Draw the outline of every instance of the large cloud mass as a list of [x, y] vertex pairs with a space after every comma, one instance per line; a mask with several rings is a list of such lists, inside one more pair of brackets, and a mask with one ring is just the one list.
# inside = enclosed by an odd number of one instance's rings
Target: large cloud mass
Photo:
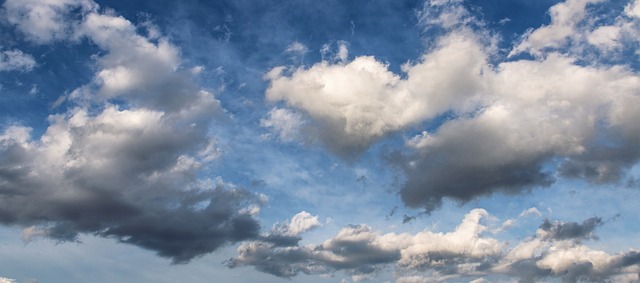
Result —
[[[180, 60], [177, 49], [164, 38], [152, 38], [139, 35], [134, 25], [122, 17], [98, 12], [97, 4], [87, 1], [5, 1], [3, 8], [8, 20], [36, 43], [85, 37], [105, 52], [96, 58], [98, 68], [92, 82], [73, 91], [67, 98], [74, 107], [65, 113], [49, 116], [49, 126], [41, 137], [32, 138], [30, 128], [18, 125], [9, 126], [0, 133], [0, 223], [25, 227], [24, 240], [42, 236], [62, 241], [77, 241], [79, 232], [112, 238], [148, 249], [179, 263], [210, 252], [226, 244], [258, 237], [259, 225], [253, 217], [261, 201], [251, 193], [199, 176], [200, 169], [218, 155], [214, 137], [209, 135], [210, 121], [222, 111], [212, 94], [196, 85], [188, 72], [180, 70]], [[51, 21], [51, 25], [39, 25], [43, 22]]]
[[[408, 150], [389, 155], [390, 160], [406, 172], [406, 182], [400, 192], [406, 205], [433, 210], [439, 206], [443, 198], [453, 198], [464, 202], [478, 196], [500, 191], [512, 193], [538, 186], [549, 186], [557, 176], [585, 179], [596, 184], [620, 181], [626, 170], [640, 159], [640, 127], [637, 122], [640, 118], [640, 77], [629, 65], [598, 62], [587, 63], [595, 53], [605, 52], [611, 58], [633, 44], [634, 27], [639, 25], [631, 3], [609, 26], [598, 26], [587, 20], [589, 8], [601, 1], [575, 1], [559, 3], [551, 8], [551, 23], [526, 34], [512, 51], [511, 57], [528, 51], [535, 58], [512, 60], [497, 49], [489, 33], [473, 27], [483, 24], [472, 18], [459, 1], [426, 1], [423, 23], [429, 28], [438, 27], [442, 34], [417, 62], [404, 65], [402, 74], [395, 74], [383, 63], [370, 56], [361, 56], [347, 62], [324, 61], [307, 68], [287, 69], [283, 67], [274, 68], [266, 78], [271, 82], [265, 96], [270, 100], [281, 101], [306, 113], [315, 123], [309, 126], [320, 130], [310, 131], [332, 151], [343, 156], [357, 154], [385, 135], [414, 127], [426, 122], [436, 126], [407, 141]], [[620, 30], [610, 42], [601, 37], [604, 28]]]

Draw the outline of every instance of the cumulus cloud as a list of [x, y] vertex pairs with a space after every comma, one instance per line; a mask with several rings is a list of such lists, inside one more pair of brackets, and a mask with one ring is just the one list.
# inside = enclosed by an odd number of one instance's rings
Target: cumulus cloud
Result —
[[[79, 36], [86, 37], [105, 53], [96, 59], [96, 73], [92, 82], [74, 91], [69, 97], [72, 108], [65, 113], [49, 116], [49, 125], [41, 137], [32, 137], [30, 128], [18, 125], [6, 127], [0, 134], [0, 224], [25, 227], [22, 239], [29, 241], [38, 237], [46, 237], [59, 241], [76, 241], [81, 232], [114, 239], [150, 250], [177, 263], [183, 263], [230, 243], [259, 237], [259, 225], [254, 216], [262, 202], [260, 197], [231, 185], [221, 184], [199, 176], [199, 171], [218, 155], [215, 145], [215, 137], [209, 135], [212, 118], [222, 112], [214, 95], [195, 84], [187, 68], [182, 72], [178, 49], [164, 38], [149, 38], [139, 35], [132, 23], [120, 16], [98, 12], [94, 2], [70, 1], [5, 1], [5, 13], [17, 13], [10, 21], [37, 42], [68, 39]], [[55, 22], [49, 27], [33, 28], [34, 21], [44, 19]]]
[[[424, 207], [428, 211], [438, 208], [444, 198], [450, 198], [463, 202], [496, 192], [517, 193], [538, 187], [551, 185], [558, 177], [584, 179], [594, 183], [619, 182], [628, 168], [640, 159], [638, 116], [640, 77], [630, 66], [600, 63], [587, 64], [582, 60], [591, 60], [583, 50], [588, 49], [588, 34], [594, 44], [609, 44], [618, 39], [580, 21], [589, 16], [589, 7], [600, 1], [570, 0], [551, 7], [552, 23], [531, 31], [512, 53], [530, 52], [536, 58], [512, 60], [496, 50], [492, 35], [480, 28], [483, 23], [469, 15], [460, 1], [428, 1], [424, 7], [426, 15], [446, 15], [425, 18], [425, 25], [440, 27], [443, 31], [417, 62], [404, 64], [402, 75], [391, 72], [388, 66], [371, 56], [358, 56], [347, 62], [323, 61], [307, 68], [276, 67], [267, 75], [270, 85], [266, 92], [267, 100], [284, 102], [308, 115], [312, 121], [306, 127], [333, 152], [344, 157], [353, 157], [387, 135], [429, 122], [433, 128], [407, 140], [407, 150], [390, 153], [387, 159], [405, 172], [406, 181], [400, 189], [401, 198], [410, 207]], [[580, 31], [580, 40], [571, 39], [574, 30]], [[448, 24], [450, 16], [458, 24]], [[621, 17], [618, 21], [632, 21], [627, 17]]]
[[238, 249], [239, 255], [228, 262], [229, 267], [252, 266], [261, 271], [281, 277], [290, 278], [300, 273], [311, 274], [331, 274], [337, 271], [343, 271], [352, 276], [355, 281], [375, 276], [377, 272], [395, 264], [399, 269], [410, 271], [434, 270], [446, 273], [466, 265], [479, 266], [482, 262], [500, 254], [504, 243], [482, 236], [485, 226], [480, 224], [480, 220], [488, 215], [485, 210], [479, 209], [470, 212], [454, 231], [447, 233], [436, 233], [424, 231], [414, 235], [404, 233], [400, 234], [392, 233], [382, 234], [365, 224], [345, 226], [332, 238], [318, 245], [298, 246], [300, 245], [279, 246], [263, 241], [244, 242]]
[[31, 55], [23, 53], [22, 51], [15, 49], [13, 50], [5, 50], [0, 53], [0, 71], [17, 71], [26, 72], [30, 71], [34, 68], [36, 64], [35, 59]]
[[485, 235], [488, 228], [481, 221], [492, 217], [484, 209], [474, 209], [467, 214], [459, 225], [451, 232], [439, 233], [426, 230], [415, 234], [380, 233], [367, 225], [351, 225], [343, 228], [333, 237], [320, 244], [279, 246], [265, 241], [244, 242], [238, 249], [239, 255], [228, 262], [228, 267], [252, 266], [260, 271], [284, 278], [290, 278], [301, 273], [330, 276], [339, 270], [351, 276], [353, 281], [374, 280], [379, 271], [392, 268], [398, 282], [442, 282], [467, 278], [473, 282], [484, 282], [482, 276], [504, 276], [524, 282], [536, 282], [540, 280], [558, 278], [568, 282], [584, 280], [597, 282], [621, 278], [638, 279], [640, 257], [637, 251], [612, 254], [589, 248], [581, 243], [581, 239], [590, 239], [594, 228], [599, 225], [599, 218], [586, 219], [582, 224], [567, 222], [544, 223], [534, 236], [513, 245]]
[[[285, 101], [289, 105], [303, 111], [316, 121], [315, 125], [318, 138], [334, 152], [345, 156], [362, 151], [372, 143], [390, 132], [398, 130], [435, 116], [449, 110], [450, 104], [458, 104], [458, 109], [464, 109], [483, 88], [481, 79], [485, 65], [485, 56], [480, 45], [472, 39], [475, 35], [466, 33], [456, 33], [441, 39], [437, 50], [425, 55], [418, 64], [404, 66], [408, 78], [404, 79], [388, 70], [388, 66], [370, 56], [355, 57], [354, 61], [334, 64], [328, 61], [323, 61], [306, 69], [296, 69], [288, 76], [284, 67], [276, 67], [267, 76], [271, 84], [265, 93], [268, 100], [275, 101]], [[442, 95], [450, 92], [456, 95]]]

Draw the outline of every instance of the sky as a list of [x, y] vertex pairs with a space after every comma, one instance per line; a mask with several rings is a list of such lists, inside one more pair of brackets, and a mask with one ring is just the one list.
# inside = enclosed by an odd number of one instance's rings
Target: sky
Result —
[[0, 283], [69, 282], [528, 282], [640, 282], [640, 205], [640, 48], [640, 0], [362, 0], [230, 1], [3, 0], [0, 9]]

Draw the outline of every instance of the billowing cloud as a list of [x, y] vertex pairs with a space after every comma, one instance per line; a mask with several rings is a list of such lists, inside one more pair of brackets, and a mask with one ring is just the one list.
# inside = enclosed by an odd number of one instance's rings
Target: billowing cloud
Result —
[[445, 233], [437, 233], [426, 230], [415, 234], [380, 233], [365, 225], [351, 225], [343, 228], [334, 237], [319, 244], [280, 246], [264, 241], [244, 242], [238, 249], [239, 255], [228, 262], [229, 267], [252, 266], [260, 271], [281, 277], [290, 278], [299, 274], [331, 275], [340, 270], [351, 276], [354, 281], [366, 279], [374, 280], [379, 271], [394, 267], [397, 282], [441, 282], [463, 278], [479, 279], [488, 276], [505, 276], [525, 282], [534, 282], [545, 279], [560, 278], [568, 282], [575, 282], [579, 280], [600, 281], [624, 278], [638, 280], [640, 254], [636, 251], [612, 254], [592, 249], [582, 244], [580, 240], [592, 238], [593, 229], [602, 223], [597, 217], [586, 220], [581, 224], [562, 222], [544, 223], [534, 236], [512, 245], [487, 235], [487, 227], [481, 221], [492, 217], [484, 210], [476, 209], [470, 211], [453, 231]]
[[452, 104], [456, 104], [458, 109], [462, 110], [469, 106], [483, 87], [481, 78], [486, 59], [481, 47], [473, 39], [475, 35], [464, 33], [457, 33], [441, 39], [437, 50], [424, 56], [418, 64], [405, 66], [407, 80], [391, 72], [385, 64], [369, 56], [358, 57], [350, 62], [333, 64], [325, 60], [307, 69], [297, 69], [288, 77], [283, 66], [275, 68], [266, 76], [271, 81], [266, 93], [267, 98], [272, 101], [284, 100], [289, 105], [302, 110], [315, 119], [318, 138], [326, 144], [329, 149], [340, 155], [349, 155], [364, 150], [373, 142], [389, 133], [430, 118], [449, 110]]
[[26, 72], [30, 71], [34, 68], [36, 64], [35, 59], [31, 55], [23, 53], [22, 51], [15, 49], [13, 50], [5, 50], [0, 53], [0, 71], [17, 71]]
[[[588, 17], [588, 7], [600, 1], [570, 0], [551, 7], [552, 24], [533, 30], [513, 51], [517, 53], [530, 52], [536, 59], [511, 60], [494, 48], [495, 41], [489, 33], [475, 27], [483, 24], [472, 18], [459, 1], [427, 1], [425, 14], [432, 15], [425, 24], [442, 28], [442, 34], [417, 62], [404, 64], [402, 74], [394, 74], [385, 64], [370, 56], [359, 56], [351, 61], [335, 63], [324, 61], [307, 68], [288, 69], [284, 67], [274, 68], [267, 77], [270, 83], [265, 95], [269, 100], [280, 101], [307, 114], [314, 121], [308, 125], [312, 133], [335, 153], [344, 156], [355, 156], [383, 137], [428, 122], [432, 128], [408, 140], [407, 150], [389, 154], [388, 159], [405, 171], [406, 181], [399, 191], [407, 206], [425, 208], [428, 212], [439, 207], [443, 198], [450, 198], [464, 202], [498, 191], [516, 193], [536, 187], [551, 185], [557, 177], [580, 178], [595, 183], [619, 182], [628, 168], [640, 159], [640, 128], [637, 123], [640, 103], [640, 76], [627, 65], [611, 65], [603, 63], [585, 64], [580, 57], [589, 44], [585, 39], [590, 33], [594, 42], [605, 42], [607, 38], [600, 36], [604, 31], [588, 33], [589, 27], [579, 20]], [[574, 28], [582, 33], [581, 40], [567, 40]], [[559, 38], [543, 36], [555, 30], [563, 30]], [[633, 22], [628, 16], [617, 21]], [[455, 18], [455, 24], [449, 24], [448, 18]]]
[[[259, 197], [244, 190], [199, 176], [200, 170], [216, 157], [215, 138], [209, 134], [212, 119], [222, 111], [212, 93], [200, 88], [187, 71], [181, 71], [178, 49], [162, 38], [149, 38], [137, 34], [134, 26], [122, 17], [86, 8], [98, 6], [86, 1], [8, 1], [4, 3], [5, 13], [19, 12], [21, 16], [10, 20], [36, 41], [61, 40], [84, 35], [104, 51], [104, 55], [96, 58], [98, 67], [93, 81], [71, 93], [68, 100], [74, 105], [67, 113], [49, 116], [49, 126], [41, 137], [31, 137], [31, 128], [15, 125], [5, 128], [0, 135], [0, 224], [25, 227], [23, 239], [27, 241], [43, 236], [60, 241], [76, 241], [80, 232], [114, 239], [150, 250], [177, 263], [183, 263], [230, 243], [259, 237], [259, 224], [253, 216], [262, 202]], [[31, 29], [37, 16], [56, 22], [49, 28]], [[74, 35], [67, 34], [66, 29], [74, 30]]]

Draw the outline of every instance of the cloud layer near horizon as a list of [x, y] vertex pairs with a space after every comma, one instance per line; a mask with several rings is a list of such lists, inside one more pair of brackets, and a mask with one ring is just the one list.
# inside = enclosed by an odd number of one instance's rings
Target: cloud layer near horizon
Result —
[[[335, 236], [319, 244], [300, 245], [296, 242], [288, 245], [277, 244], [264, 240], [243, 243], [238, 249], [238, 256], [228, 261], [229, 267], [252, 266], [258, 270], [280, 277], [291, 278], [302, 273], [331, 276], [341, 270], [356, 282], [375, 278], [382, 270], [393, 268], [397, 282], [439, 282], [466, 279], [471, 281], [489, 276], [506, 276], [518, 278], [522, 282], [535, 282], [559, 277], [565, 282], [589, 281], [598, 282], [610, 280], [625, 282], [636, 277], [640, 269], [640, 252], [633, 250], [617, 254], [611, 254], [590, 248], [583, 244], [582, 240], [593, 238], [595, 227], [604, 224], [600, 218], [590, 218], [581, 223], [544, 220], [534, 235], [513, 244], [497, 239], [506, 224], [514, 225], [521, 219], [512, 219], [496, 228], [496, 219], [483, 209], [471, 210], [452, 232], [438, 233], [427, 230], [414, 234], [404, 233], [382, 233], [365, 224], [353, 225], [342, 228]], [[524, 212], [519, 218], [528, 216]]]

